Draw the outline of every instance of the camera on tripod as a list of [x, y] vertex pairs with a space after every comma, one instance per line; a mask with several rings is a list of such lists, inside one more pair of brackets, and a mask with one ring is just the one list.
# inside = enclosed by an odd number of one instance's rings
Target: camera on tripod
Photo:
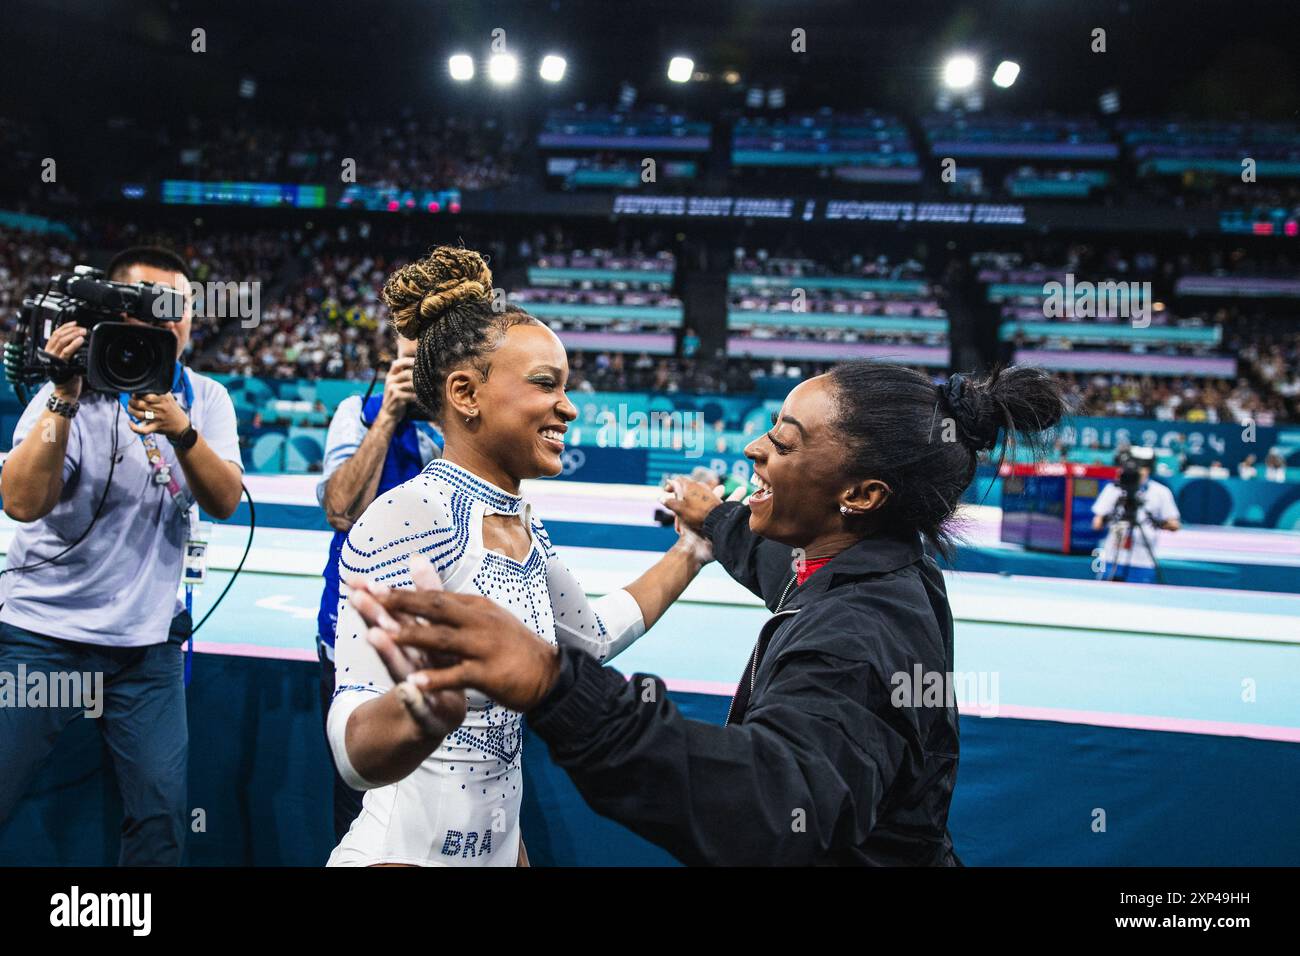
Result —
[[1115, 482], [1120, 490], [1120, 500], [1116, 510], [1122, 513], [1122, 519], [1131, 523], [1136, 521], [1138, 511], [1142, 502], [1140, 491], [1143, 481], [1142, 468], [1150, 468], [1153, 463], [1153, 456], [1144, 449], [1128, 449], [1117, 456], [1116, 463], [1120, 470]]
[[[84, 376], [87, 386], [96, 392], [167, 393], [172, 386], [178, 342], [169, 325], [184, 318], [186, 298], [183, 292], [158, 284], [141, 283], [129, 284], [106, 280], [102, 271], [78, 265], [72, 273], [53, 276], [43, 291], [22, 301], [17, 334], [4, 350], [4, 366], [9, 381], [19, 387], [37, 386], [47, 379], [58, 384], [76, 376]], [[86, 344], [69, 361], [60, 361], [44, 351], [43, 346], [55, 329], [72, 322], [90, 331]], [[124, 315], [148, 324], [135, 324], [123, 320]]]

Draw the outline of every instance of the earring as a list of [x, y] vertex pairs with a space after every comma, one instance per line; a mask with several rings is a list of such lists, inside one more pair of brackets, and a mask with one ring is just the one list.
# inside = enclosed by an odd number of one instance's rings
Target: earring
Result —
[[839, 510], [843, 515], [847, 515], [850, 513], [848, 507], [844, 505], [841, 505]]

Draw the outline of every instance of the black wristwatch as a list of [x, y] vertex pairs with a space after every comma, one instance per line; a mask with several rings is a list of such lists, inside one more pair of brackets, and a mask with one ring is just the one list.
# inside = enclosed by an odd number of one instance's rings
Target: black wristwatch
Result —
[[171, 441], [172, 447], [178, 451], [187, 451], [194, 447], [197, 442], [199, 435], [195, 428], [190, 424], [184, 432]]
[[79, 409], [79, 402], [75, 401], [70, 402], [59, 398], [51, 394], [47, 401], [47, 409], [56, 414], [69, 419], [73, 418]]

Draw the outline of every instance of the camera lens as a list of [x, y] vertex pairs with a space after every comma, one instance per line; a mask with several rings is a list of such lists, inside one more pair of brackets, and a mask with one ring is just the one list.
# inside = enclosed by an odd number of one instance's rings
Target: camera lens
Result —
[[137, 384], [146, 381], [154, 370], [164, 362], [164, 357], [158, 349], [156, 342], [132, 329], [122, 329], [112, 339], [104, 353], [105, 369], [109, 376], [122, 384], [124, 392]]

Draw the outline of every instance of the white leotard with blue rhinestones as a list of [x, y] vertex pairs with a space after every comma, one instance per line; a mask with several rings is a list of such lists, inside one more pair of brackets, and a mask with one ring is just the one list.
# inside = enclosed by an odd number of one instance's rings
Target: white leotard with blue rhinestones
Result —
[[[347, 580], [353, 573], [394, 588], [411, 588], [410, 556], [421, 554], [433, 560], [448, 591], [483, 594], [514, 613], [529, 629], [548, 641], [580, 647], [601, 661], [608, 660], [640, 636], [644, 629], [640, 608], [628, 592], [619, 590], [592, 602], [557, 556], [542, 525], [525, 501], [440, 458], [430, 463], [420, 475], [377, 498], [351, 530], [340, 557], [342, 583], [336, 645], [336, 687], [328, 718], [329, 740], [339, 769], [350, 784], [366, 790], [361, 813], [329, 859], [329, 865], [411, 864], [422, 865], [516, 865], [522, 785], [520, 766], [522, 716], [474, 692], [467, 694], [468, 710], [463, 724], [409, 776], [395, 784], [373, 788], [353, 771], [343, 740], [348, 717], [357, 706], [388, 691], [394, 684], [377, 653], [364, 638], [365, 624], [347, 602]], [[522, 515], [533, 543], [523, 563], [483, 548], [482, 521], [485, 514]]]

